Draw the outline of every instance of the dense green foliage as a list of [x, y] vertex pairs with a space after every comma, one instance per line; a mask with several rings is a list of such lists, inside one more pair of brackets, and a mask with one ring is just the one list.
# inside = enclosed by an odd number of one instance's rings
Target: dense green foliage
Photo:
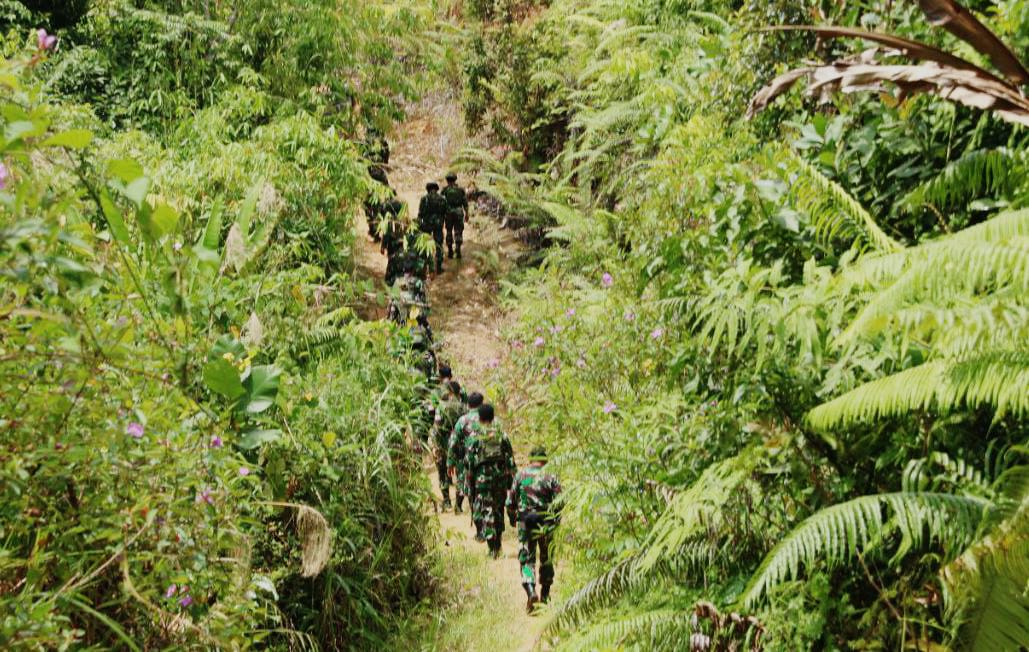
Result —
[[[1025, 131], [993, 115], [924, 96], [831, 95], [820, 100], [791, 93], [749, 122], [743, 120], [750, 97], [776, 73], [812, 57], [832, 60], [866, 46], [845, 40], [819, 41], [801, 32], [756, 34], [755, 28], [788, 21], [872, 28], [940, 46], [989, 69], [991, 60], [927, 21], [916, 3], [758, 3], [556, 0], [542, 11], [528, 7], [483, 21], [474, 37], [466, 97], [469, 119], [511, 150], [501, 160], [470, 150], [466, 158], [510, 208], [546, 227], [552, 245], [542, 266], [511, 287], [511, 303], [521, 314], [503, 384], [525, 409], [517, 417], [521, 431], [552, 446], [569, 495], [562, 551], [593, 576], [558, 608], [548, 631], [567, 649], [674, 649], [733, 641], [784, 650], [901, 648], [1012, 649], [1029, 644], [1029, 553], [1029, 424], [1029, 228], [1024, 179]], [[972, 6], [1025, 61], [1029, 5], [1018, 0]], [[733, 610], [753, 619], [731, 624]]]
[[[48, 3], [3, 2], [6, 58], [0, 66], [0, 379], [0, 645], [6, 649], [322, 647], [328, 649], [376, 647], [406, 609], [425, 593], [425, 479], [405, 437], [419, 377], [408, 369], [402, 332], [356, 320], [353, 308], [368, 289], [352, 277], [353, 216], [371, 187], [360, 145], [367, 127], [387, 128], [416, 92], [411, 73], [431, 74], [423, 47], [431, 13], [418, 3], [318, 2], [136, 2], [94, 0], [47, 13]], [[56, 44], [29, 28], [56, 30]]]

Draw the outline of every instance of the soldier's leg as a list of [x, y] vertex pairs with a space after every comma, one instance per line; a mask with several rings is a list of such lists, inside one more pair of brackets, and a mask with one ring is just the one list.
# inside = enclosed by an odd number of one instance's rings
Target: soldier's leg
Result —
[[518, 525], [519, 554], [518, 552], [522, 584], [527, 596], [527, 611], [531, 612], [534, 607], [535, 599], [535, 575], [534, 571], [535, 561], [535, 551], [533, 546], [532, 533], [524, 520], [519, 520]]
[[543, 603], [549, 602], [550, 589], [554, 579], [554, 571], [553, 562], [551, 558], [551, 551], [553, 540], [553, 534], [549, 531], [538, 533], [537, 541], [539, 549], [540, 563], [540, 578], [541, 594], [540, 598]]
[[447, 466], [445, 456], [441, 458], [437, 452], [436, 464], [440, 489], [443, 497], [442, 507], [445, 511], [451, 509], [450, 492], [450, 478], [447, 472]]
[[455, 225], [455, 234], [456, 256], [459, 260], [462, 256], [461, 251], [463, 241], [464, 219], [463, 215], [457, 218]]
[[448, 257], [452, 259], [454, 256], [454, 249], [453, 251], [455, 225], [452, 217], [449, 215], [445, 218], [446, 238]]
[[473, 504], [472, 515], [472, 520], [476, 531], [475, 540], [483, 543], [486, 540], [484, 536], [484, 517], [483, 519], [484, 510], [482, 502], [483, 496], [477, 485], [473, 485], [472, 504]]
[[435, 269], [437, 273], [443, 272], [443, 245], [444, 247], [442, 227], [434, 236], [435, 246]]

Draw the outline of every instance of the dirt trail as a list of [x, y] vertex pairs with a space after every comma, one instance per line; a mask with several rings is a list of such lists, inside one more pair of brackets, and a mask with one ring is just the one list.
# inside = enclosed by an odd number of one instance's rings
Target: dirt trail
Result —
[[[467, 505], [463, 514], [439, 513], [442, 575], [451, 593], [449, 603], [436, 615], [430, 641], [424, 641], [426, 649], [451, 650], [532, 651], [543, 627], [544, 619], [525, 614], [525, 597], [520, 584], [516, 532], [512, 527], [504, 533], [502, 559], [489, 560], [485, 545], [474, 541]], [[437, 340], [442, 343], [439, 359], [452, 365], [457, 380], [470, 391], [485, 387], [491, 367], [500, 362], [505, 352], [499, 333], [505, 316], [495, 302], [495, 279], [503, 275], [518, 255], [520, 246], [510, 231], [502, 230], [493, 220], [473, 213], [464, 233], [463, 259], [445, 260], [443, 273], [429, 279], [430, 319]], [[459, 106], [451, 97], [430, 97], [409, 110], [409, 118], [389, 139], [392, 150], [389, 180], [414, 216], [428, 180], [441, 182], [450, 162], [467, 139]], [[369, 236], [362, 216], [357, 227], [359, 272], [381, 281], [387, 263]], [[436, 497], [440, 496], [434, 467], [426, 463]], [[467, 187], [469, 179], [459, 180]]]

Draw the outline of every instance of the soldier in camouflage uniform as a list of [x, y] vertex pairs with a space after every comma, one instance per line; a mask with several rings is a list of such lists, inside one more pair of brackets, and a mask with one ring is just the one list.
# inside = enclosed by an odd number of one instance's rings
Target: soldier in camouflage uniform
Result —
[[[381, 238], [378, 227], [380, 217], [383, 213], [390, 199], [380, 199], [370, 195], [364, 202], [364, 208], [368, 224], [368, 234], [372, 237], [375, 242], [379, 242]], [[369, 174], [373, 180], [385, 187], [395, 196], [395, 194], [389, 186], [388, 179], [384, 169], [378, 165], [373, 165], [368, 168]]]
[[478, 410], [484, 402], [484, 396], [478, 392], [473, 392], [468, 396], [467, 403], [470, 410], [458, 419], [451, 433], [447, 456], [449, 473], [454, 478], [457, 490], [456, 500], [457, 512], [461, 511], [462, 502], [467, 495], [469, 501], [469, 505], [476, 530], [476, 539], [482, 541], [482, 525], [481, 520], [475, 520], [474, 499], [468, 479], [467, 472], [466, 455], [469, 439], [472, 435], [472, 424], [477, 422], [479, 417]]
[[431, 182], [426, 185], [427, 194], [420, 200], [418, 216], [419, 230], [424, 233], [431, 235], [435, 243], [435, 271], [440, 274], [443, 270], [443, 235], [444, 223], [447, 211], [447, 202], [439, 193], [439, 187], [437, 183]]
[[456, 184], [457, 175], [452, 172], [446, 175], [447, 186], [442, 190], [442, 194], [447, 203], [447, 211], [445, 219], [446, 241], [449, 258], [454, 259], [456, 250], [456, 256], [459, 260], [462, 256], [463, 231], [468, 214], [468, 202], [465, 190]]
[[451, 479], [448, 471], [448, 451], [450, 435], [456, 423], [462, 414], [464, 405], [461, 399], [461, 385], [455, 381], [449, 381], [446, 393], [434, 408], [433, 439], [434, 460], [437, 468], [440, 489], [443, 496], [442, 509], [447, 510], [451, 509], [450, 492]]
[[516, 474], [508, 493], [506, 505], [512, 527], [517, 522], [522, 583], [527, 595], [527, 612], [532, 613], [536, 602], [535, 587], [536, 583], [535, 566], [538, 548], [540, 566], [539, 575], [541, 591], [539, 600], [544, 603], [548, 602], [554, 575], [554, 570], [550, 555], [554, 529], [559, 525], [559, 506], [557, 502], [561, 489], [558, 479], [544, 469], [547, 459], [546, 449], [537, 446], [530, 454], [530, 464]]
[[494, 422], [494, 410], [492, 405], [484, 404], [479, 409], [479, 422], [472, 425], [474, 434], [466, 452], [468, 471], [474, 484], [475, 503], [474, 508], [481, 518], [483, 525], [482, 534], [488, 544], [490, 555], [499, 559], [504, 528], [504, 511], [507, 492], [511, 485], [517, 469], [515, 464], [511, 442]]
[[388, 287], [404, 272], [403, 268], [405, 241], [408, 227], [404, 215], [404, 204], [395, 197], [384, 205], [377, 215], [378, 222], [384, 222], [382, 226], [377, 226], [377, 230], [382, 232], [382, 241], [379, 251], [388, 257], [385, 275], [385, 281]]

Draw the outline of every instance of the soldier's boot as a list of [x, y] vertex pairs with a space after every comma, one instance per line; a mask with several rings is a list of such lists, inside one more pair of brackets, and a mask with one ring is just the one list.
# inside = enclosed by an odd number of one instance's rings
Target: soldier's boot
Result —
[[474, 524], [476, 529], [475, 540], [478, 542], [484, 542], [485, 539], [482, 533], [483, 525], [482, 527], [482, 522], [477, 520]]
[[540, 600], [543, 604], [549, 603], [551, 584], [546, 583], [541, 585]]
[[443, 511], [449, 511], [452, 507], [450, 497], [450, 492], [449, 487], [445, 487], [441, 489], [443, 494], [442, 507]]
[[457, 243], [456, 246], [456, 258], [461, 259], [462, 257], [461, 249], [462, 245], [461, 243]]
[[531, 583], [523, 583], [523, 588], [527, 594], [526, 613], [531, 615], [535, 609], [536, 603], [535, 589]]
[[448, 258], [453, 259], [454, 257], [454, 249], [452, 245], [448, 245]]
[[461, 514], [463, 511], [462, 507], [464, 500], [464, 495], [459, 492], [456, 496], [455, 514]]

